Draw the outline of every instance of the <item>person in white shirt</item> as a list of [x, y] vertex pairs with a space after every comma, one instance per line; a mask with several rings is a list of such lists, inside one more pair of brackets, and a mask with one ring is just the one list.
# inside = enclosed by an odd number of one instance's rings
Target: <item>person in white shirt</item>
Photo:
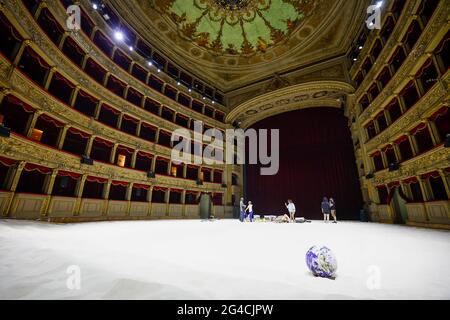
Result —
[[292, 200], [290, 199], [289, 198], [287, 205], [285, 202], [285, 205], [289, 212], [290, 216], [290, 219], [293, 223], [295, 220], [295, 218], [296, 208]]
[[250, 222], [252, 222], [253, 214], [253, 205], [251, 201], [249, 201], [248, 204], [247, 208], [245, 209], [246, 213], [248, 210], [248, 216], [250, 220]]

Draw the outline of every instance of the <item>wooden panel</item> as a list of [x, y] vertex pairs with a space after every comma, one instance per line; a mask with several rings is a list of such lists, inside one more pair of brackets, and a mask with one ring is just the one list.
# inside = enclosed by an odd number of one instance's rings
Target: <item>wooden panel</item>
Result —
[[426, 213], [425, 205], [422, 203], [407, 203], [406, 205], [408, 216], [408, 221], [419, 222], [424, 222], [427, 220]]
[[60, 197], [54, 196], [51, 200], [49, 208], [48, 216], [51, 217], [69, 217], [73, 216], [73, 212], [74, 212], [77, 200], [76, 198], [64, 197]]
[[21, 219], [35, 219], [40, 218], [43, 208], [46, 202], [46, 195], [21, 194], [15, 194], [12, 205], [11, 215], [9, 216]]
[[390, 206], [388, 205], [378, 205], [378, 215], [381, 222], [393, 222], [392, 214], [392, 210]]
[[11, 198], [12, 196], [13, 198], [13, 193], [9, 192], [0, 192], [0, 216], [3, 216], [7, 214], [8, 205]]
[[169, 204], [169, 216], [172, 217], [180, 217], [180, 219], [183, 215], [183, 205], [181, 204]]
[[225, 206], [224, 209], [224, 218], [233, 218], [234, 214], [234, 207], [232, 206]]
[[225, 214], [225, 210], [224, 206], [214, 206], [214, 217], [217, 218], [224, 218]]
[[449, 201], [434, 201], [436, 202], [431, 202], [425, 203], [426, 209], [430, 222], [437, 223], [450, 223], [450, 216]]
[[130, 205], [130, 216], [147, 216], [149, 212], [149, 203], [145, 202], [131, 202]]
[[107, 215], [110, 216], [119, 217], [123, 217], [127, 215], [128, 207], [128, 201], [121, 201], [109, 200], [108, 205]]
[[196, 219], [200, 218], [199, 213], [199, 205], [185, 205], [185, 215], [187, 218], [191, 218]]
[[163, 203], [152, 203], [151, 210], [151, 216], [156, 217], [162, 217], [166, 216], [167, 206], [167, 204]]
[[105, 202], [105, 200], [99, 199], [83, 199], [81, 204], [80, 215], [80, 216], [87, 217], [97, 217], [102, 215], [103, 209]]

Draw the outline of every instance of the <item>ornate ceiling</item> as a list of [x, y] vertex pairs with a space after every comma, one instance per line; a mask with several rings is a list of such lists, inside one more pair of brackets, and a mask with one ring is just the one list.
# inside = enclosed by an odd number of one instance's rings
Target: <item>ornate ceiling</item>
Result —
[[275, 0], [153, 0], [153, 8], [170, 17], [176, 27], [178, 35], [183, 39], [190, 41], [214, 55], [240, 55], [249, 56], [259, 53], [265, 53], [271, 47], [285, 40], [290, 34], [307, 16], [312, 14], [316, 6], [317, 0], [301, 0], [295, 1]]
[[[308, 80], [307, 72], [314, 72], [314, 80], [336, 80], [347, 81], [345, 73], [336, 77], [336, 70], [347, 70], [345, 54], [365, 18], [366, 7], [369, 1], [355, 0], [134, 0], [109, 0], [116, 11], [144, 38], [177, 65], [225, 93], [231, 107], [269, 90], [274, 79], [287, 86]], [[315, 69], [316, 65], [321, 67], [326, 66], [330, 71]]]

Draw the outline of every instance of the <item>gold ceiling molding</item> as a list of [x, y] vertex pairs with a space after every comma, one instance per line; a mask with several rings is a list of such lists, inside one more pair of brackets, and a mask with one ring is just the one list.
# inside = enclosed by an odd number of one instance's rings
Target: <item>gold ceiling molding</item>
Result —
[[256, 122], [273, 115], [295, 110], [314, 107], [333, 107], [340, 108], [346, 95], [354, 92], [354, 87], [344, 81], [313, 81], [307, 83], [299, 84], [287, 87], [265, 94], [259, 96], [243, 103], [232, 110], [226, 117], [226, 122], [229, 123], [239, 122], [242, 128], [248, 127]]

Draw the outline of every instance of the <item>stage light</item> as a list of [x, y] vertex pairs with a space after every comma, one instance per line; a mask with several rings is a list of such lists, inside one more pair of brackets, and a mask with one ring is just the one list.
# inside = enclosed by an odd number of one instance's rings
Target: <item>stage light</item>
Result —
[[124, 34], [120, 31], [116, 31], [114, 34], [115, 39], [119, 41], [123, 41], [124, 39]]
[[190, 88], [189, 87], [188, 92], [191, 92], [193, 90]]
[[376, 3], [376, 7], [379, 8], [383, 5], [383, 1], [379, 1]]
[[157, 71], [159, 73], [162, 71], [158, 68]]
[[129, 51], [133, 51], [134, 50], [132, 46], [129, 46]]
[[150, 61], [148, 61], [148, 65], [151, 66], [152, 66], [152, 62]]
[[212, 100], [212, 104], [215, 104], [215, 102], [216, 101]]
[[205, 100], [207, 98], [203, 96], [202, 99]]
[[97, 10], [98, 8], [98, 6], [95, 2], [92, 6], [94, 10]]
[[357, 58], [353, 58], [353, 61], [357, 61]]
[[360, 51], [361, 50], [363, 49], [363, 46], [360, 46], [358, 47]]
[[177, 85], [179, 86], [181, 84], [178, 80]]

